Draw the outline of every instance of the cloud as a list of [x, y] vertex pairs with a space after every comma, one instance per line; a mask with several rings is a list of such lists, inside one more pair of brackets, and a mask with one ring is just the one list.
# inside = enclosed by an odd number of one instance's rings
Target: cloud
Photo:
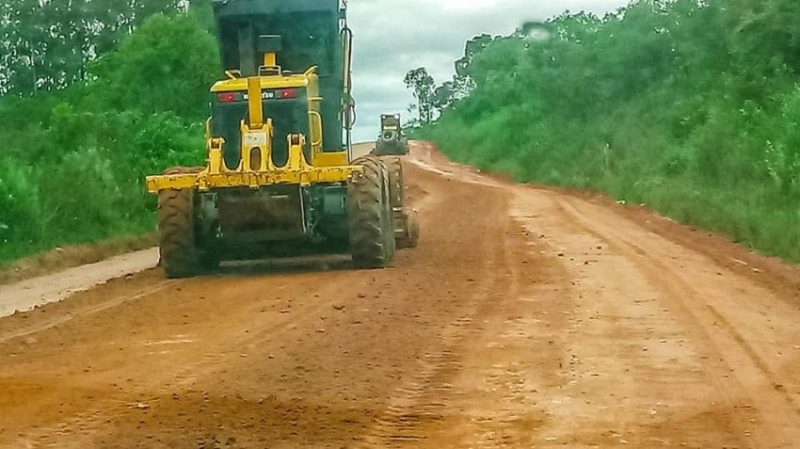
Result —
[[354, 32], [354, 95], [358, 104], [359, 120], [354, 131], [356, 141], [371, 140], [377, 135], [379, 115], [385, 113], [405, 112], [414, 100], [403, 84], [404, 75], [410, 70], [425, 66], [439, 83], [450, 79], [454, 72], [454, 62], [462, 56], [466, 41], [479, 34], [508, 35], [526, 21], [542, 21], [568, 10], [573, 12], [586, 11], [602, 14], [628, 4], [626, 0], [349, 0], [349, 23]]

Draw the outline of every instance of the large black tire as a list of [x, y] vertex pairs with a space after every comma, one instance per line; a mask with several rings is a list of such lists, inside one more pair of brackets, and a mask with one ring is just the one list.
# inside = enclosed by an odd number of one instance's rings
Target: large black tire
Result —
[[364, 175], [356, 176], [348, 185], [348, 211], [350, 246], [354, 265], [358, 268], [367, 269], [384, 268], [390, 264], [396, 251], [392, 214], [387, 181], [388, 175], [384, 164], [376, 158], [366, 157], [354, 161], [352, 165], [359, 165], [364, 167]]
[[377, 168], [381, 171], [384, 184], [383, 187], [383, 201], [385, 205], [384, 212], [385, 212], [384, 221], [384, 225], [387, 230], [384, 234], [386, 239], [385, 245], [388, 257], [390, 261], [394, 258], [397, 249], [394, 218], [394, 213], [391, 201], [389, 173], [387, 166], [385, 162], [385, 158], [367, 158], [366, 164], [375, 164]]
[[[159, 229], [177, 230], [181, 226], [189, 227], [187, 223], [178, 224], [178, 221], [191, 222], [191, 230], [183, 235], [191, 239], [184, 242], [170, 235], [167, 242], [163, 231], [160, 230], [162, 253], [159, 265], [165, 268], [168, 278], [180, 278], [189, 277], [204, 271], [209, 272], [217, 270], [221, 264], [220, 249], [213, 230], [204, 226], [195, 213], [194, 191], [185, 191], [183, 196], [166, 201], [172, 206], [162, 209], [162, 196], [159, 194]], [[196, 174], [202, 171], [204, 167], [173, 167], [164, 171], [164, 175], [186, 174], [187, 173]], [[164, 254], [166, 252], [173, 254], [182, 253], [189, 256], [189, 264], [186, 257], [176, 257], [172, 262], [173, 268], [167, 270]], [[184, 217], [179, 220], [173, 217], [166, 217], [162, 210], [170, 210], [170, 214]], [[187, 251], [176, 251], [176, 248], [187, 247]], [[174, 197], [178, 194], [169, 194], [168, 197]], [[189, 242], [193, 242], [193, 247], [188, 247]], [[176, 213], [180, 209], [183, 213]], [[165, 252], [165, 247], [169, 247]]]
[[385, 163], [381, 160], [378, 160], [379, 164], [383, 171], [384, 186], [385, 222], [385, 228], [386, 246], [390, 261], [394, 258], [397, 250], [396, 236], [395, 231], [394, 213], [391, 196], [390, 187], [389, 172]]
[[400, 210], [404, 205], [404, 176], [402, 163], [400, 157], [385, 157], [381, 158], [385, 165], [388, 173], [390, 202], [393, 210]]
[[159, 209], [158, 214], [160, 241], [161, 264], [168, 278], [174, 279], [195, 276], [200, 270], [200, 261], [199, 252], [195, 242], [194, 221], [194, 190], [164, 190], [159, 193]]

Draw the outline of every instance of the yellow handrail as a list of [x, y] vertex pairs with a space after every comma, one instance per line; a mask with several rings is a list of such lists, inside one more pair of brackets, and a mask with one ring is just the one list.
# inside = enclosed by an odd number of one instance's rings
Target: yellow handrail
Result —
[[320, 113], [315, 111], [309, 111], [309, 116], [312, 117], [312, 143], [311, 141], [312, 147], [318, 147], [322, 145], [323, 139], [323, 130], [322, 117]]

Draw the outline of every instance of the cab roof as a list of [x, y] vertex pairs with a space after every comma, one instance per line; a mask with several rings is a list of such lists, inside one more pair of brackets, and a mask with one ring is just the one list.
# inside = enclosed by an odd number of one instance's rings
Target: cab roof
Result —
[[278, 14], [284, 13], [303, 12], [340, 11], [340, 0], [213, 0], [213, 5], [215, 16], [219, 19], [231, 17], [244, 16]]

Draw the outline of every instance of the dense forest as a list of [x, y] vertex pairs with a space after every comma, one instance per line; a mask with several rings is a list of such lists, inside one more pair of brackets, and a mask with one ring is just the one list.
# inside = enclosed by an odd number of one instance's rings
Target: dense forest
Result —
[[457, 62], [455, 79], [436, 87], [423, 68], [410, 73], [406, 80], [419, 101], [424, 136], [433, 140], [452, 158], [486, 169], [512, 174], [516, 180], [601, 190], [629, 203], [645, 204], [677, 220], [720, 232], [758, 249], [797, 261], [800, 257], [800, 3], [795, 0], [641, 0], [603, 18], [588, 14], [565, 14], [542, 24], [527, 24], [508, 37], [480, 36], [468, 42], [464, 57]]
[[153, 232], [155, 200], [144, 192], [144, 176], [174, 165], [196, 165], [203, 160], [203, 121], [208, 111], [208, 87], [220, 73], [217, 52], [210, 21], [210, 1], [146, 0], [48, 0], [21, 0], [0, 3], [0, 141], [4, 147], [0, 154], [0, 263], [63, 244], [90, 242], [116, 236]]

